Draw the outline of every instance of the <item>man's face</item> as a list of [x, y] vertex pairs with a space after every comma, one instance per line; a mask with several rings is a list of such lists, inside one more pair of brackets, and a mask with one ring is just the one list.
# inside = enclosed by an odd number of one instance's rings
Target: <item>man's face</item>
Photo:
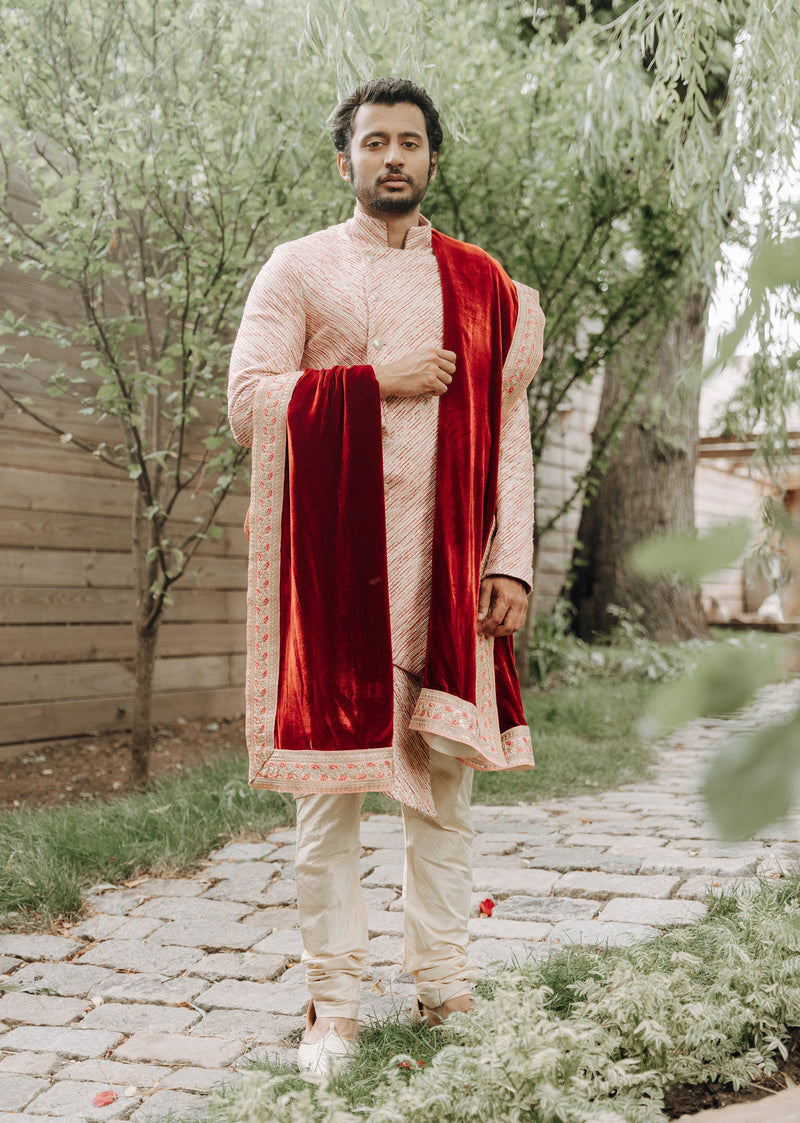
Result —
[[350, 156], [338, 155], [339, 172], [352, 182], [356, 198], [362, 210], [373, 217], [382, 218], [389, 215], [405, 215], [418, 208], [435, 173], [435, 155], [431, 160], [424, 115], [417, 106], [409, 103], [399, 103], [394, 105], [368, 104], [359, 106], [353, 118]]

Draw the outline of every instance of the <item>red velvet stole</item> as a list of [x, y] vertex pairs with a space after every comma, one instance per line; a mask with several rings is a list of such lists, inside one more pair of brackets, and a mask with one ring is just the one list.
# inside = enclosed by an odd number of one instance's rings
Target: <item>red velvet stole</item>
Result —
[[[444, 311], [444, 347], [457, 353], [456, 376], [440, 402], [433, 543], [431, 607], [423, 687], [476, 703], [476, 656], [475, 639], [481, 563], [491, 533], [496, 504], [503, 365], [513, 337], [519, 309], [515, 285], [490, 257], [475, 247], [432, 231], [432, 244], [440, 269]], [[500, 732], [525, 724], [514, 660], [513, 639], [509, 636], [494, 640], [494, 662]]]
[[388, 592], [379, 388], [371, 366], [305, 371], [296, 384], [287, 411], [287, 459], [282, 516], [280, 594], [281, 644], [274, 749], [355, 751], [392, 745], [393, 679]]
[[[274, 750], [358, 752], [392, 745], [393, 689], [386, 553], [379, 390], [371, 367], [306, 371], [296, 383], [287, 411], [287, 457], [282, 516], [280, 579], [280, 660]], [[432, 238], [443, 284], [444, 346], [458, 355], [456, 377], [440, 401], [433, 542], [432, 589], [424, 687], [476, 704], [476, 622], [481, 563], [492, 528], [496, 499], [503, 365], [514, 331], [518, 307], [515, 287], [497, 264], [482, 251], [433, 231]], [[500, 732], [525, 725], [510, 636], [493, 643]]]

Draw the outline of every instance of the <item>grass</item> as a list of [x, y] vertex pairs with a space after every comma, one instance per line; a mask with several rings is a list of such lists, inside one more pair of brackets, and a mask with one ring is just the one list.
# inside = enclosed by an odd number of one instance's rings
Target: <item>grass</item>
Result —
[[49, 927], [57, 918], [78, 913], [84, 891], [97, 881], [118, 882], [144, 872], [173, 873], [191, 870], [211, 849], [242, 833], [265, 832], [294, 818], [294, 800], [275, 792], [257, 792], [247, 786], [243, 761], [226, 755], [209, 764], [185, 770], [180, 776], [156, 780], [145, 792], [106, 802], [81, 803], [53, 809], [12, 811], [0, 816], [0, 917], [7, 927]]
[[453, 1020], [440, 1030], [399, 1025], [395, 1017], [362, 1033], [355, 1061], [322, 1090], [287, 1067], [260, 1062], [211, 1099], [206, 1123], [354, 1123], [358, 1120], [385, 1123], [480, 1123], [503, 1119], [535, 1119], [540, 1123], [656, 1123], [663, 1120], [664, 1092], [670, 1087], [724, 1080], [739, 1088], [774, 1071], [790, 1028], [800, 1021], [800, 886], [795, 878], [763, 883], [760, 890], [711, 902], [710, 917], [696, 926], [664, 932], [659, 939], [625, 949], [590, 950], [578, 948], [495, 971], [479, 984], [476, 1015]]
[[655, 686], [647, 681], [618, 681], [597, 679], [561, 687], [549, 692], [529, 692], [524, 700], [526, 718], [531, 730], [536, 767], [532, 772], [506, 773], [476, 773], [473, 790], [473, 803], [508, 804], [584, 792], [586, 788], [606, 789], [643, 777], [649, 769], [651, 750], [637, 735], [636, 725]]
[[[85, 889], [97, 881], [119, 882], [146, 872], [176, 874], [193, 869], [211, 849], [238, 835], [263, 832], [294, 821], [294, 800], [288, 796], [248, 788], [244, 754], [183, 771], [179, 777], [156, 780], [146, 792], [109, 801], [38, 810], [19, 810], [0, 815], [0, 923], [10, 928], [49, 927], [59, 918], [77, 915]], [[476, 773], [473, 803], [510, 804], [610, 787], [647, 773], [650, 750], [636, 738], [635, 724], [655, 684], [639, 676], [630, 678], [600, 674], [592, 663], [596, 677], [526, 694], [525, 712], [532, 731], [537, 767], [532, 773]], [[370, 813], [398, 813], [400, 804], [379, 793], [369, 793], [363, 808]]]

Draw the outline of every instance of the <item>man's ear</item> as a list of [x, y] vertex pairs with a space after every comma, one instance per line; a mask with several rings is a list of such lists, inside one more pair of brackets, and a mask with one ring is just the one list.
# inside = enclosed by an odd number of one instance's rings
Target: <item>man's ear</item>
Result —
[[435, 178], [437, 169], [437, 164], [438, 152], [434, 152], [431, 157], [429, 173], [429, 178], [428, 182], [431, 182]]
[[351, 178], [347, 157], [342, 153], [337, 153], [337, 163], [339, 172], [342, 178], [349, 181]]

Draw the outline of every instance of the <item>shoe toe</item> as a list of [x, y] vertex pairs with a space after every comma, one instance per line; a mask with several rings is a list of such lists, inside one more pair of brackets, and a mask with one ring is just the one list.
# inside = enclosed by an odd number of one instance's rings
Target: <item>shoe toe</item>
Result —
[[357, 1048], [356, 1042], [342, 1037], [332, 1029], [323, 1038], [314, 1042], [301, 1042], [298, 1051], [298, 1067], [300, 1071], [306, 1071], [323, 1075], [327, 1075], [337, 1068], [342, 1066], [355, 1052]]

